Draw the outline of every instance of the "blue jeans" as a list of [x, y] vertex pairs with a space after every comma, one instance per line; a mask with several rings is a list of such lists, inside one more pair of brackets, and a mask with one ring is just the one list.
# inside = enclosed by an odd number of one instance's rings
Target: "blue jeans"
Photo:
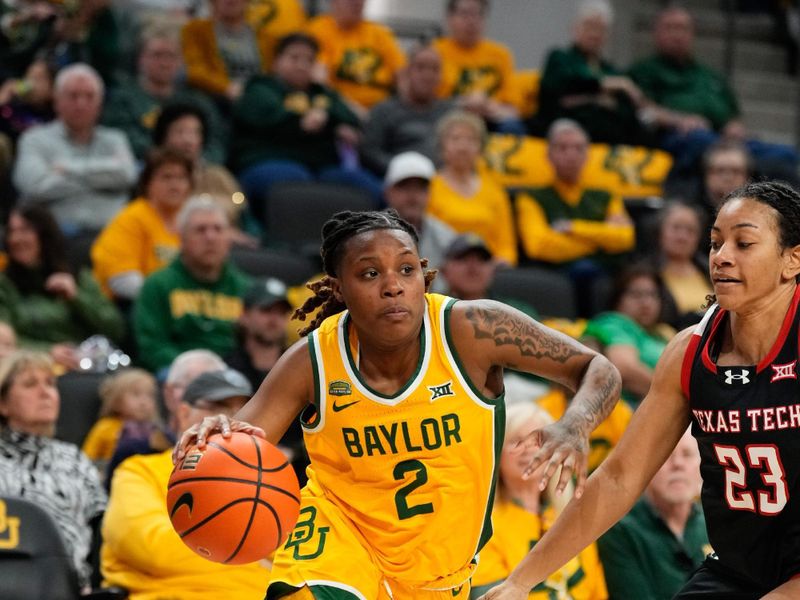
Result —
[[376, 176], [359, 167], [352, 169], [346, 169], [340, 166], [325, 167], [316, 173], [301, 163], [289, 160], [268, 160], [245, 169], [239, 176], [239, 181], [255, 216], [263, 223], [265, 216], [265, 205], [271, 188], [274, 184], [289, 182], [311, 182], [315, 181], [355, 186], [365, 190], [372, 196], [376, 208], [383, 204], [382, 183]]

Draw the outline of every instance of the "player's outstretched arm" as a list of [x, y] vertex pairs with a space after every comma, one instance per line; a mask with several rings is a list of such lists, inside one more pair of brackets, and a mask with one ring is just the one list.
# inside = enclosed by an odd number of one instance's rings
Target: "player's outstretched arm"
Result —
[[619, 372], [606, 358], [569, 337], [544, 326], [520, 311], [495, 301], [483, 300], [455, 304], [451, 323], [458, 351], [474, 382], [479, 385], [489, 378], [501, 375], [502, 367], [534, 373], [570, 388], [576, 393], [566, 412], [559, 421], [534, 433], [528, 441], [539, 448], [528, 470], [528, 476], [545, 464], [540, 486], [544, 490], [550, 478], [562, 467], [557, 489], [562, 492], [573, 474], [577, 474], [576, 495], [580, 496], [585, 485], [589, 434], [609, 415], [619, 397], [621, 384]]
[[584, 494], [570, 502], [554, 524], [511, 574], [505, 582], [482, 596], [480, 600], [520, 600], [527, 598], [529, 591], [595, 540], [628, 512], [653, 476], [670, 454], [689, 424], [689, 409], [680, 387], [681, 363], [691, 332], [687, 330], [675, 337], [666, 348], [656, 368], [650, 392], [639, 407], [618, 445], [588, 480]]
[[187, 429], [181, 436], [175, 447], [172, 461], [177, 462], [191, 445], [203, 447], [209, 435], [218, 432], [227, 437], [234, 431], [241, 431], [263, 437], [273, 444], [277, 444], [292, 422], [304, 407], [313, 400], [313, 374], [307, 341], [304, 337], [287, 350], [269, 373], [255, 394], [232, 419], [222, 414], [204, 418], [202, 422]]

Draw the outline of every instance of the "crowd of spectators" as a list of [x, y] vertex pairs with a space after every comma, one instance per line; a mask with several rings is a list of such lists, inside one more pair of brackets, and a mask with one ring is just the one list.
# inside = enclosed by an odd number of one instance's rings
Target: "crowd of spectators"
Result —
[[[592, 436], [591, 469], [611, 450], [650, 384], [655, 364], [674, 331], [700, 320], [709, 292], [705, 238], [716, 208], [729, 192], [760, 175], [798, 179], [798, 149], [755, 139], [743, 126], [739, 103], [729, 82], [695, 55], [693, 17], [685, 8], [666, 6], [653, 21], [654, 53], [628, 68], [612, 64], [604, 53], [614, 15], [610, 0], [581, 1], [569, 42], [547, 53], [539, 73], [519, 72], [508, 46], [485, 36], [490, 0], [447, 0], [439, 38], [400, 41], [390, 28], [364, 18], [365, 0], [331, 0], [323, 13], [309, 16], [300, 0], [0, 0], [0, 196], [4, 229], [0, 268], [0, 496], [23, 496], [39, 502], [57, 520], [83, 591], [101, 583], [125, 587], [133, 598], [262, 598], [271, 565], [213, 566], [188, 551], [172, 529], [164, 506], [171, 448], [180, 432], [211, 413], [235, 414], [296, 338], [291, 314], [305, 293], [278, 278], [251, 274], [237, 264], [237, 250], [261, 251], [270, 246], [268, 210], [283, 183], [315, 183], [362, 192], [374, 208], [393, 208], [419, 232], [421, 254], [438, 273], [431, 290], [461, 299], [497, 298], [604, 352], [623, 374], [623, 395], [617, 408]], [[629, 516], [535, 591], [545, 597], [588, 599], [652, 597], [677, 589], [701, 558], [707, 542], [698, 504], [696, 445], [687, 435]], [[502, 579], [552, 522], [566, 500], [532, 486], [521, 475], [519, 458], [508, 450], [520, 436], [562, 414], [571, 398], [562, 387], [508, 379], [508, 424], [494, 515], [496, 530], [473, 581], [476, 592]], [[103, 403], [82, 450], [56, 439], [60, 402], [56, 376], [87, 370], [82, 342], [99, 334], [131, 356], [134, 367], [109, 375], [96, 391]], [[673, 169], [659, 184], [668, 200], [657, 214], [645, 214], [591, 163], [592, 150], [619, 143], [666, 155]], [[522, 295], [498, 298], [492, 286], [501, 269], [541, 268], [568, 280], [578, 311], [569, 322], [552, 319]], [[532, 170], [549, 173], [538, 185], [509, 187], [485, 154], [491, 140], [540, 138], [547, 149]], [[298, 422], [279, 444], [302, 479], [307, 459]], [[90, 559], [91, 538], [102, 541], [101, 559]], [[662, 481], [667, 478], [686, 480], [680, 495]], [[625, 571], [638, 561], [644, 576], [629, 579]]]

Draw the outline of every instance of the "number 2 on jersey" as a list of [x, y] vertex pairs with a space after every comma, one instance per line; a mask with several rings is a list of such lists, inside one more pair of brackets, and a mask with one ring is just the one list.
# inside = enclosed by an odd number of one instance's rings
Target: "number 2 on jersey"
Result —
[[[738, 447], [714, 444], [714, 447], [718, 461], [725, 469], [725, 496], [730, 509], [754, 512], [767, 516], [773, 516], [780, 513], [788, 501], [788, 488], [785, 478], [785, 474], [776, 445], [749, 445], [744, 448], [748, 463], [746, 466]], [[755, 494], [747, 489], [747, 480], [746, 471], [748, 467], [761, 470], [761, 480], [771, 491], [760, 490]]]
[[413, 480], [399, 489], [395, 495], [395, 502], [398, 516], [401, 520], [410, 518], [417, 515], [432, 513], [434, 512], [433, 506], [431, 502], [409, 506], [408, 501], [408, 495], [415, 490], [428, 482], [427, 470], [421, 461], [414, 459], [398, 462], [393, 471], [394, 480], [399, 481], [405, 479], [406, 474], [413, 472], [415, 476]]

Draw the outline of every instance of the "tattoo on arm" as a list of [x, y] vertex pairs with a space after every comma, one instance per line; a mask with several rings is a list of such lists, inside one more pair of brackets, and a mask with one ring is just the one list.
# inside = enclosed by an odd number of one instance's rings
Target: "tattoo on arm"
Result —
[[481, 307], [469, 307], [465, 312], [465, 316], [472, 325], [476, 339], [492, 339], [496, 346], [512, 345], [518, 348], [522, 356], [530, 356], [536, 358], [546, 358], [560, 363], [564, 363], [573, 357], [580, 355], [580, 351], [574, 347], [565, 343], [556, 337], [548, 335], [544, 330], [527, 320], [501, 310], [494, 310]]
[[620, 378], [616, 371], [610, 363], [593, 360], [589, 365], [581, 386], [569, 406], [568, 412], [571, 412], [577, 426], [582, 430], [587, 432], [591, 431], [601, 423], [612, 411], [619, 397], [620, 389]]

